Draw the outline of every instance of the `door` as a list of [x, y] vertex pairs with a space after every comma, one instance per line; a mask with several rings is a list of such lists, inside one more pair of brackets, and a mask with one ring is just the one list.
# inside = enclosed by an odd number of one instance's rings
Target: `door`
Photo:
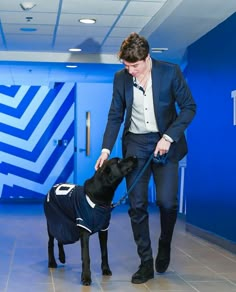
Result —
[[[103, 135], [107, 121], [109, 108], [111, 102], [113, 82], [105, 83], [94, 83], [93, 84], [87, 83], [81, 83], [77, 84], [76, 107], [76, 128], [75, 133], [77, 149], [76, 156], [76, 163], [75, 167], [76, 173], [74, 182], [82, 186], [87, 179], [94, 175], [95, 170], [94, 167], [97, 159], [101, 153], [102, 141]], [[121, 139], [122, 127], [110, 157], [116, 157], [114, 156], [122, 157], [121, 144]], [[124, 179], [115, 192], [114, 202], [118, 201], [124, 194], [126, 190], [125, 180]], [[87, 113], [90, 113], [90, 118], [89, 122], [90, 128], [90, 145], [86, 145], [86, 126], [88, 122], [86, 119]], [[86, 147], [89, 147], [89, 154], [86, 154]]]
[[75, 83], [56, 83], [53, 89], [46, 86], [0, 86], [0, 200], [42, 200], [53, 184], [64, 181], [73, 182], [74, 172], [74, 119], [75, 87]]

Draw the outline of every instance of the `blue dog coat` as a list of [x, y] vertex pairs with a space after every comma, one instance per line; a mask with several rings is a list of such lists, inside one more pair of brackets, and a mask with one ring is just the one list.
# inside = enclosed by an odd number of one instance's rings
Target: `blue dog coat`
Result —
[[84, 192], [84, 187], [72, 184], [57, 184], [50, 190], [44, 203], [44, 209], [47, 220], [48, 228], [51, 235], [57, 239], [59, 243], [68, 244], [73, 243], [79, 240], [80, 236], [80, 232], [78, 227], [84, 228], [92, 234], [100, 231], [104, 231], [108, 229], [111, 215], [111, 207], [105, 207], [94, 204]]

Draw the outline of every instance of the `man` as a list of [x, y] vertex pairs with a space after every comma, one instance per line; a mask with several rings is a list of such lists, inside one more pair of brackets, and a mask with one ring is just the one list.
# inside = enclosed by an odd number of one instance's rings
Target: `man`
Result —
[[108, 120], [103, 139], [102, 152], [95, 166], [96, 170], [108, 158], [116, 140], [120, 128], [125, 116], [124, 129], [122, 139], [123, 156], [136, 155], [138, 159], [138, 168], [126, 177], [127, 188], [129, 189], [138, 174], [143, 168], [150, 155], [166, 155], [168, 160], [163, 164], [158, 164], [152, 161], [129, 195], [130, 206], [129, 211], [134, 238], [137, 245], [137, 251], [141, 261], [138, 271], [132, 277], [132, 283], [139, 284], [143, 283], [154, 277], [153, 257], [149, 231], [148, 202], [148, 185], [152, 173], [155, 182], [157, 198], [157, 204], [160, 210], [161, 231], [157, 256], [155, 260], [155, 268], [158, 273], [163, 273], [167, 270], [170, 261], [171, 243], [174, 227], [176, 222], [178, 205], [177, 195], [178, 191], [178, 163], [187, 153], [187, 145], [184, 133], [195, 115], [196, 105], [190, 91], [178, 66], [174, 64], [158, 61], [150, 58], [149, 45], [146, 39], [133, 32], [122, 43], [119, 53], [119, 57], [125, 68], [115, 74], [113, 86], [113, 96], [108, 116]]

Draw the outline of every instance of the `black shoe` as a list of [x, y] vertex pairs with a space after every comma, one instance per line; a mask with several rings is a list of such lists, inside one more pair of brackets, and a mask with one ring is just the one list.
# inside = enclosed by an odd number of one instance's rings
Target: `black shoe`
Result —
[[152, 260], [145, 262], [140, 265], [138, 270], [137, 272], [133, 274], [131, 281], [132, 283], [137, 284], [141, 284], [146, 282], [150, 279], [154, 278], [154, 271], [153, 264], [153, 260]]
[[164, 273], [167, 269], [169, 265], [170, 261], [170, 253], [171, 249], [169, 244], [166, 245], [159, 243], [158, 254], [155, 261], [155, 266], [156, 272], [160, 273]]

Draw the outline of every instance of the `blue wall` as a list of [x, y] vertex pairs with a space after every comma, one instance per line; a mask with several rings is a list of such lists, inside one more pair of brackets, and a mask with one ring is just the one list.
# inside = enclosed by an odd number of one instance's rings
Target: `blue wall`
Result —
[[233, 123], [233, 100], [231, 97], [231, 92], [236, 89], [236, 42], [235, 37], [236, 13], [227, 20], [221, 24], [190, 47], [188, 51], [188, 64], [187, 71], [188, 81], [198, 106], [197, 115], [188, 133], [189, 147], [188, 165], [186, 182], [187, 202], [187, 223], [191, 224], [206, 231], [233, 242], [236, 242], [236, 138], [236, 127]]

